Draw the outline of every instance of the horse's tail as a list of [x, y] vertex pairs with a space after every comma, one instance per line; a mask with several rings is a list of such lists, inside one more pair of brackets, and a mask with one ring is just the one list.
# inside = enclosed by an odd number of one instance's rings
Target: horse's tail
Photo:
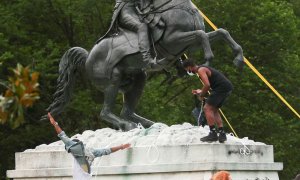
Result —
[[54, 100], [51, 105], [47, 108], [47, 111], [51, 113], [54, 117], [58, 115], [62, 112], [64, 108], [67, 104], [69, 102], [75, 81], [76, 74], [80, 73], [81, 72], [85, 72], [85, 63], [87, 59], [88, 55], [88, 51], [82, 48], [78, 47], [74, 47], [65, 52], [65, 53], [61, 59], [59, 66], [59, 76], [57, 80], [57, 87], [56, 91], [53, 96]]

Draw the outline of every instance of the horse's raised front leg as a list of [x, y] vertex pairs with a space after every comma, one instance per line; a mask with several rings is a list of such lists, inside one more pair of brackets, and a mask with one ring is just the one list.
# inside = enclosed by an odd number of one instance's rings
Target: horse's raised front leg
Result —
[[100, 114], [101, 119], [102, 119], [110, 123], [116, 128], [124, 130], [130, 130], [135, 128], [136, 127], [137, 127], [135, 123], [129, 122], [122, 119], [112, 113], [112, 111], [114, 107], [116, 98], [118, 93], [121, 80], [121, 75], [120, 71], [116, 68], [114, 68], [111, 81], [108, 86], [104, 89], [104, 101], [103, 108]]
[[135, 113], [135, 109], [138, 103], [143, 91], [146, 81], [146, 75], [145, 71], [134, 76], [133, 85], [128, 91], [124, 93], [124, 97], [123, 108], [121, 112], [121, 118], [126, 119], [124, 120], [132, 121], [136, 123], [140, 123], [146, 128], [151, 127], [149, 126], [153, 125], [153, 122], [147, 119], [136, 114]]
[[222, 39], [230, 45], [231, 49], [232, 49], [235, 56], [234, 60], [234, 64], [240, 69], [242, 69], [244, 64], [243, 50], [242, 49], [240, 45], [236, 43], [227, 30], [220, 28], [215, 31], [207, 33], [207, 34], [209, 38], [211, 44], [212, 43], [217, 40]]
[[183, 50], [181, 49], [176, 49], [176, 47], [180, 48], [185, 47], [197, 47], [202, 46], [204, 53], [204, 58], [207, 64], [209, 64], [209, 62], [211, 62], [214, 56], [212, 51], [211, 48], [208, 35], [203, 31], [201, 30], [195, 30], [197, 31], [183, 32], [178, 32], [174, 33], [168, 37], [167, 37], [166, 41], [168, 45], [169, 43], [170, 53], [173, 49], [175, 52], [179, 52]]

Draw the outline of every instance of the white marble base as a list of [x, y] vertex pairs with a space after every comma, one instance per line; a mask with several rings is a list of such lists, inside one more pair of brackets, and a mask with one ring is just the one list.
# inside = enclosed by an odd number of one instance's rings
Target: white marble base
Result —
[[[250, 164], [234, 163], [193, 163], [195, 164], [157, 165], [151, 166], [148, 165], [136, 167], [132, 166], [133, 167], [124, 166], [106, 167], [94, 168], [92, 172], [96, 172], [93, 177], [93, 179], [106, 180], [122, 180], [126, 179], [131, 180], [164, 180], [168, 179], [173, 180], [209, 180], [212, 176], [212, 174], [218, 170], [228, 170], [230, 173], [233, 180], [280, 180], [276, 171], [282, 169], [282, 163], [266, 164], [258, 164], [254, 163]], [[23, 170], [15, 172], [9, 171], [8, 176], [14, 176], [14, 179], [30, 180], [45, 179], [57, 180], [64, 179], [72, 180], [72, 169], [70, 168], [68, 169], [58, 169], [36, 170]]]
[[[209, 180], [214, 172], [221, 170], [226, 170], [230, 172], [233, 180], [279, 180], [277, 172], [283, 169], [282, 163], [275, 163], [273, 157], [273, 146], [248, 140], [242, 140], [228, 136], [228, 141], [223, 144], [217, 142], [213, 143], [204, 143], [199, 141], [199, 138], [207, 133], [207, 129], [186, 125], [180, 125], [168, 127], [159, 125], [159, 127], [164, 129], [137, 129], [130, 132], [121, 132], [108, 129], [98, 130], [94, 132], [90, 131], [86, 131], [81, 135], [76, 135], [89, 146], [98, 147], [113, 146], [112, 139], [117, 144], [129, 142], [134, 146], [132, 148], [95, 159], [92, 168], [93, 179], [118, 180]], [[38, 146], [35, 150], [29, 150], [20, 153], [16, 153], [16, 169], [7, 171], [7, 177], [20, 180], [33, 180], [48, 179], [55, 180], [72, 179], [72, 169], [73, 157], [64, 151], [63, 145], [60, 141], [47, 145]], [[189, 143], [184, 144], [185, 140]]]

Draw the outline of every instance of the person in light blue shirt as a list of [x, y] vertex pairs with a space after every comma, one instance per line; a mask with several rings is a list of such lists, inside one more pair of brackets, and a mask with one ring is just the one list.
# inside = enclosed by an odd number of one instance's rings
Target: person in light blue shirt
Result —
[[107, 148], [86, 148], [83, 143], [83, 142], [77, 139], [70, 139], [63, 130], [62, 130], [58, 124], [51, 115], [52, 114], [48, 113], [48, 117], [50, 121], [50, 122], [54, 127], [57, 133], [59, 138], [62, 140], [65, 145], [65, 148], [67, 152], [72, 154], [76, 161], [82, 169], [85, 172], [89, 174], [91, 173], [91, 169], [90, 168], [93, 161], [96, 157], [100, 157], [104, 155], [108, 155], [119, 150], [122, 150], [130, 147], [130, 144], [123, 144], [115, 147]]

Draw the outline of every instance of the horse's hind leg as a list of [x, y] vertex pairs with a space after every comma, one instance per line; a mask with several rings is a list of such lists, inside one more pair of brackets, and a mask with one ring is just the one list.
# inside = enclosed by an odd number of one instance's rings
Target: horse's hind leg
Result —
[[114, 107], [116, 98], [118, 93], [121, 80], [121, 75], [120, 71], [116, 68], [114, 68], [111, 81], [108, 86], [104, 89], [104, 101], [103, 108], [100, 114], [101, 119], [102, 119], [110, 123], [116, 128], [124, 130], [128, 130], [132, 129], [136, 127], [136, 124], [131, 122], [128, 122], [120, 118], [114, 114], [113, 115], [112, 111]]
[[136, 114], [135, 113], [135, 109], [142, 94], [146, 81], [146, 76], [145, 71], [134, 76], [133, 85], [131, 88], [131, 89], [124, 93], [124, 97], [123, 108], [121, 112], [121, 118], [126, 119], [124, 120], [132, 121], [136, 123], [141, 123], [144, 127], [148, 128], [149, 127], [153, 124], [153, 122]]
[[244, 62], [243, 51], [240, 45], [236, 43], [227, 30], [220, 28], [215, 31], [207, 33], [208, 37], [209, 37], [210, 43], [212, 43], [217, 40], [222, 39], [226, 41], [230, 46], [233, 51], [233, 52], [235, 55], [234, 63], [238, 68], [242, 69]]
[[[212, 51], [211, 48], [208, 35], [203, 31], [201, 30], [195, 30], [197, 31], [184, 32], [180, 32], [174, 33], [168, 37], [167, 38], [166, 40], [167, 44], [174, 44], [174, 42], [176, 42], [180, 43], [180, 49], [183, 46], [189, 47], [190, 46], [202, 46], [204, 53], [204, 58], [207, 64], [212, 60], [214, 56]], [[172, 49], [176, 52], [174, 48], [176, 48], [177, 47], [172, 47]]]

